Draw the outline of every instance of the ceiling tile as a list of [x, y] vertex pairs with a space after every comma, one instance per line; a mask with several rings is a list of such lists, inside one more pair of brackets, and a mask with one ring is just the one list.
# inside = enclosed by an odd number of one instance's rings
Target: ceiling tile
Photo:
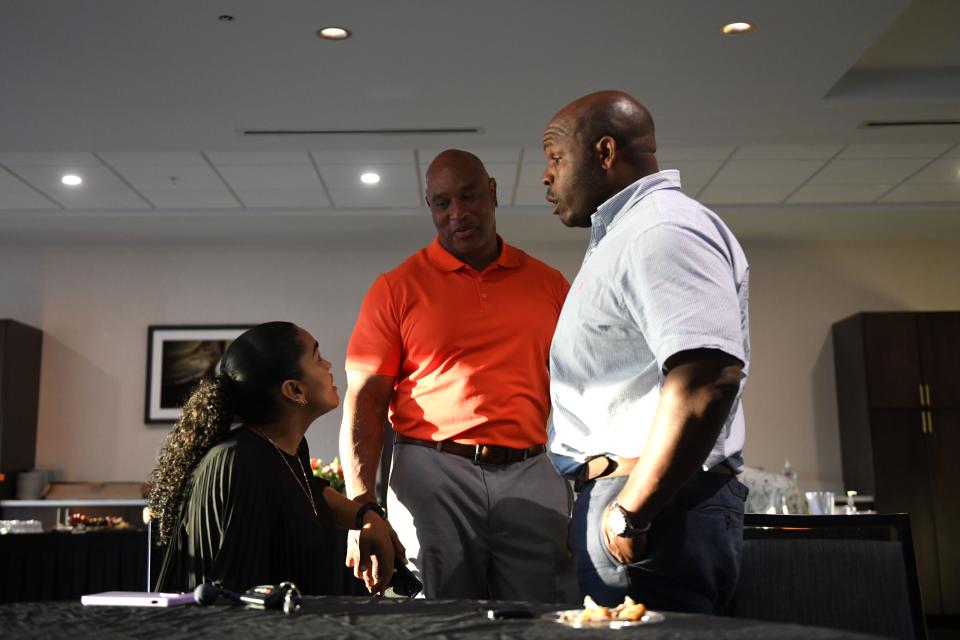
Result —
[[908, 184], [960, 184], [960, 158], [947, 157], [935, 161], [908, 180]]
[[239, 204], [229, 191], [225, 189], [219, 190], [195, 190], [183, 189], [181, 190], [142, 190], [143, 195], [153, 203], [155, 207], [162, 209], [220, 208], [239, 208]]
[[656, 155], [658, 159], [661, 163], [665, 161], [690, 160], [725, 160], [734, 152], [735, 146], [704, 146], [680, 145], [659, 148]]
[[485, 163], [485, 168], [487, 169], [488, 175], [496, 180], [498, 187], [498, 191], [502, 194], [506, 192], [512, 192], [516, 179], [517, 166], [516, 163], [494, 163]]
[[321, 189], [322, 186], [313, 167], [307, 163], [302, 165], [228, 165], [218, 166], [218, 170], [230, 186], [237, 191], [249, 191], [291, 189], [295, 190], [300, 189], [304, 190]]
[[333, 165], [352, 165], [356, 166], [371, 165], [404, 164], [415, 164], [415, 159], [413, 149], [404, 149], [402, 150], [311, 150], [311, 154], [318, 165], [328, 164]]
[[542, 163], [545, 167], [546, 157], [542, 148], [540, 147], [528, 147], [523, 149], [523, 153], [522, 164], [529, 164]]
[[838, 159], [832, 161], [809, 182], [813, 184], [885, 184], [891, 186], [901, 181], [922, 167], [929, 160], [918, 158], [855, 159]]
[[330, 189], [331, 196], [337, 208], [395, 208], [406, 209], [415, 208], [421, 205], [419, 193], [416, 189], [394, 188], [383, 188], [381, 189]]
[[782, 202], [794, 187], [787, 185], [753, 186], [725, 186], [712, 184], [699, 198], [702, 202], [708, 205], [729, 204], [772, 204]]
[[138, 190], [168, 191], [185, 190], [219, 190], [229, 195], [228, 191], [220, 178], [205, 162], [203, 165], [182, 165], [178, 166], [166, 165], [143, 165], [115, 166], [116, 171], [120, 174]]
[[115, 168], [133, 166], [206, 166], [207, 163], [199, 152], [102, 152], [98, 155], [107, 163]]
[[247, 208], [267, 208], [271, 207], [284, 208], [330, 208], [330, 203], [322, 188], [312, 189], [303, 189], [286, 188], [276, 189], [237, 190], [237, 195]]
[[737, 161], [731, 160], [724, 165], [714, 178], [711, 184], [719, 186], [748, 185], [782, 185], [797, 186], [807, 179], [824, 164], [821, 160], [777, 160]]
[[817, 159], [826, 160], [832, 157], [841, 149], [841, 145], [826, 145], [811, 144], [807, 145], [748, 145], [738, 147], [732, 159], [741, 160], [749, 160], [772, 159], [782, 160], [801, 159], [815, 160]]
[[[396, 189], [408, 189], [416, 191], [418, 186], [416, 170], [414, 164], [384, 164], [380, 165], [318, 165], [320, 173], [329, 189], [345, 189], [349, 190], [360, 189], [374, 190], [379, 188]], [[365, 186], [360, 179], [360, 175], [370, 170], [380, 175], [380, 181], [375, 185]]]
[[931, 159], [941, 154], [950, 147], [950, 143], [924, 143], [902, 144], [850, 144], [838, 155], [838, 159], [875, 158], [922, 158]]
[[253, 165], [257, 166], [272, 165], [308, 165], [310, 161], [306, 151], [213, 151], [205, 153], [211, 163], [217, 166], [224, 165]]
[[148, 209], [152, 208], [143, 199], [131, 191], [114, 191], [78, 190], [71, 193], [58, 193], [53, 196], [68, 209], [83, 209], [94, 210], [117, 209]]
[[702, 187], [721, 166], [721, 161], [676, 160], [670, 161], [661, 161], [658, 163], [661, 170], [672, 169], [679, 171], [682, 187], [686, 190]]
[[27, 189], [22, 191], [4, 190], [0, 190], [0, 210], [23, 210], [28, 209], [61, 210], [56, 205], [31, 189]]
[[954, 185], [926, 185], [904, 184], [893, 190], [879, 201], [884, 203], [897, 202], [960, 202], [960, 184]]
[[0, 191], [33, 191], [30, 187], [7, 171], [0, 169]]
[[889, 185], [805, 185], [786, 201], [790, 204], [813, 203], [871, 203], [889, 189]]
[[519, 178], [519, 188], [536, 188], [540, 190], [542, 195], [545, 191], [546, 187], [542, 183], [541, 179], [546, 167], [546, 161], [539, 161], [535, 163], [524, 162], [521, 166]]
[[514, 206], [538, 206], [543, 207], [546, 212], [552, 210], [552, 205], [545, 200], [545, 195], [546, 191], [544, 187], [526, 187], [522, 186], [517, 188], [516, 196], [514, 202]]
[[84, 180], [80, 186], [70, 187], [62, 184], [61, 179], [64, 171], [58, 167], [30, 165], [26, 166], [11, 167], [11, 170], [33, 186], [59, 200], [63, 197], [69, 197], [77, 193], [87, 193], [96, 191], [127, 192], [132, 193], [127, 185], [108, 169], [102, 165], [77, 167], [75, 173]]
[[50, 167], [59, 168], [65, 171], [74, 168], [103, 165], [92, 153], [72, 152], [53, 152], [51, 153], [0, 153], [0, 163], [12, 167]]

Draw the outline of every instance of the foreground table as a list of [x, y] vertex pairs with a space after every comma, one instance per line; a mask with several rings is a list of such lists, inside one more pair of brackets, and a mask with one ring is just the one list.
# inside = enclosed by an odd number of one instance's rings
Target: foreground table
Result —
[[[667, 613], [665, 621], [659, 624], [621, 629], [574, 629], [546, 620], [489, 621], [481, 612], [487, 603], [468, 601], [376, 599], [351, 597], [313, 597], [304, 599], [303, 610], [288, 616], [280, 612], [251, 610], [227, 604], [203, 608], [190, 605], [171, 608], [84, 607], [77, 602], [19, 603], [0, 606], [0, 629], [5, 637], [28, 638], [53, 637], [96, 637], [100, 639], [158, 637], [168, 640], [204, 637], [265, 638], [365, 638], [376, 639], [433, 637], [438, 638], [505, 638], [544, 639], [612, 637], [617, 638], [636, 637], [662, 639], [736, 638], [755, 639], [852, 639], [870, 637], [841, 631], [722, 617]], [[537, 613], [550, 611], [552, 607], [541, 605], [525, 605]]]

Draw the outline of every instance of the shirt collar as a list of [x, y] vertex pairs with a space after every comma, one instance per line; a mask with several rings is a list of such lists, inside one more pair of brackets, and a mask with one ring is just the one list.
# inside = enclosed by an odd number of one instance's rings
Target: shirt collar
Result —
[[[467, 265], [442, 247], [438, 235], [431, 244], [426, 247], [426, 254], [431, 263], [441, 271], [455, 271]], [[499, 267], [508, 268], [516, 268], [520, 266], [522, 254], [504, 241], [501, 237], [496, 235], [502, 250], [493, 264]]]
[[679, 172], [675, 170], [664, 170], [643, 177], [614, 195], [598, 207], [597, 211], [591, 216], [592, 227], [596, 230], [602, 230], [600, 237], [606, 233], [607, 229], [613, 225], [620, 214], [630, 209], [635, 203], [653, 192], [661, 189], [674, 188], [679, 189], [681, 185]]

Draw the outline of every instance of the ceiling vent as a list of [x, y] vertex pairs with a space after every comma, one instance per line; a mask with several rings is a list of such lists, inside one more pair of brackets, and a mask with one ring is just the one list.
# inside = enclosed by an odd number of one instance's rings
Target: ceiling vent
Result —
[[960, 126], [960, 120], [877, 120], [875, 121], [869, 120], [861, 123], [857, 128], [862, 129], [887, 128], [906, 127], [933, 126]]
[[477, 127], [454, 127], [450, 128], [420, 128], [352, 129], [242, 129], [240, 135], [249, 136], [354, 136], [360, 135], [383, 136], [401, 136], [467, 134], [482, 134], [484, 129]]

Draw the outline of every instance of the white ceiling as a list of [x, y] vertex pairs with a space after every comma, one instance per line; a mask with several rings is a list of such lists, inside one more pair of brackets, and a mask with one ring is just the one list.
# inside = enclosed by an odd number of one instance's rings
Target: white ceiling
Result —
[[[591, 90], [616, 87], [634, 94], [648, 105], [657, 121], [660, 167], [680, 169], [685, 191], [721, 211], [872, 211], [905, 214], [918, 209], [957, 213], [937, 220], [960, 219], [960, 125], [861, 129], [866, 120], [959, 120], [960, 3], [947, 0], [827, 0], [796, 2], [688, 0], [584, 3], [576, 0], [497, 0], [468, 4], [443, 0], [339, 2], [315, 0], [195, 2], [191, 0], [7, 0], [0, 5], [0, 235], [15, 238], [40, 224], [53, 231], [74, 227], [61, 221], [81, 216], [92, 226], [114, 224], [119, 216], [162, 224], [206, 217], [268, 220], [280, 214], [335, 216], [358, 212], [415, 213], [421, 207], [424, 168], [439, 150], [453, 146], [476, 151], [498, 182], [501, 209], [522, 213], [544, 212], [540, 134], [547, 119], [566, 102]], [[477, 126], [480, 134], [367, 134], [244, 136], [244, 129], [370, 130]], [[320, 41], [313, 32], [330, 23], [352, 28], [355, 37], [343, 42]], [[722, 23], [744, 19], [757, 23], [757, 31], [733, 38], [720, 35]], [[59, 182], [67, 171], [82, 175], [84, 184], [70, 189]], [[372, 169], [382, 176], [375, 188], [361, 185], [359, 175]]]

